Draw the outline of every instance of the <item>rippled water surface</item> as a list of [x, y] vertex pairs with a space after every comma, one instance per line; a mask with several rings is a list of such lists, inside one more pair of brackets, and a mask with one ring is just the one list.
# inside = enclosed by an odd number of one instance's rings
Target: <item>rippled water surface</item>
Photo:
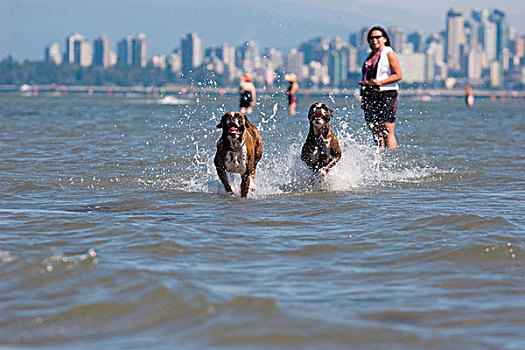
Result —
[[[199, 96], [186, 104], [165, 104], [146, 98], [0, 96], [0, 347], [95, 348], [262, 349], [525, 349], [525, 314], [524, 167], [524, 101], [479, 101], [469, 110], [462, 100], [400, 101], [396, 128], [400, 149], [384, 151], [373, 148], [358, 102], [352, 97], [302, 97], [297, 116], [286, 115], [283, 96], [263, 96], [251, 118], [264, 139], [264, 154], [257, 171], [257, 190], [243, 200], [225, 195], [211, 161], [220, 132], [215, 126], [224, 112], [236, 109], [236, 97]], [[324, 181], [313, 178], [298, 157], [309, 126], [305, 114], [311, 102], [325, 102], [335, 110], [332, 127], [342, 146], [343, 158]], [[233, 179], [237, 190], [241, 181]]]

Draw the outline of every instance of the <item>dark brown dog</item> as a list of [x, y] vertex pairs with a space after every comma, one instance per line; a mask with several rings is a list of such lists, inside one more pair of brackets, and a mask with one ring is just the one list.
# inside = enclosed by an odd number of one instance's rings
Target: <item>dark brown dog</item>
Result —
[[308, 118], [310, 122], [310, 126], [308, 135], [302, 149], [301, 158], [313, 172], [325, 174], [341, 159], [341, 150], [337, 139], [330, 126], [332, 111], [326, 104], [320, 103], [315, 103], [310, 108], [308, 114]]
[[237, 112], [229, 112], [222, 116], [221, 122], [217, 126], [217, 128], [222, 128], [222, 135], [217, 144], [217, 150], [214, 161], [217, 173], [227, 192], [232, 193], [232, 189], [229, 183], [226, 171], [241, 174], [241, 197], [246, 198], [248, 194], [250, 183], [255, 177], [255, 172], [257, 164], [262, 157], [263, 147], [262, 139], [257, 129], [247, 118], [244, 114]]

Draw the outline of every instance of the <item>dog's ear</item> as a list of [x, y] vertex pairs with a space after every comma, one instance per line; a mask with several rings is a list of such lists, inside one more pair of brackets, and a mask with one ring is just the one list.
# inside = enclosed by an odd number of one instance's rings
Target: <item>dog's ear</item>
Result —
[[310, 116], [312, 113], [316, 105], [316, 103], [315, 103], [311, 105], [308, 112], [308, 116]]
[[243, 120], [243, 123], [247, 123], [245, 122], [248, 121], [246, 114], [244, 114], [240, 112], [239, 111], [239, 115], [241, 115]]
[[221, 117], [221, 122], [220, 120], [219, 124], [217, 124], [216, 128], [220, 128], [219, 129], [223, 128], [224, 122], [224, 120], [226, 116], [226, 114]]

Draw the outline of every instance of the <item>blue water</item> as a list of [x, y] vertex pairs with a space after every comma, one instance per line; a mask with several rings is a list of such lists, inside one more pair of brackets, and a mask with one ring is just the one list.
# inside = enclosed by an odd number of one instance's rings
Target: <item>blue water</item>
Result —
[[[237, 196], [226, 196], [214, 170], [213, 157], [220, 132], [215, 126], [224, 112], [238, 108], [236, 97], [199, 96], [180, 104], [164, 104], [149, 98], [0, 95], [0, 331], [0, 346], [8, 348], [95, 348], [269, 349], [525, 349], [524, 205], [523, 100], [478, 101], [468, 110], [462, 100], [400, 100], [396, 130], [400, 149], [383, 151], [374, 147], [356, 98], [322, 96], [301, 98], [297, 116], [287, 116], [284, 96], [261, 95], [260, 103], [250, 117], [263, 137], [265, 150], [257, 171], [257, 190], [244, 199], [238, 198], [239, 178], [233, 178]], [[334, 109], [333, 127], [344, 155], [325, 181], [315, 180], [298, 156], [308, 130], [306, 111], [312, 102], [325, 102]]]

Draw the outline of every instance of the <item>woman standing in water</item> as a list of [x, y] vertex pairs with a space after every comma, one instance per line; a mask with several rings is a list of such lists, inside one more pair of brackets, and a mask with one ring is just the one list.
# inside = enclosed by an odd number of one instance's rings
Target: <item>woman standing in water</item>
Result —
[[239, 90], [240, 96], [240, 112], [244, 114], [251, 114], [253, 106], [255, 106], [256, 96], [256, 92], [254, 84], [252, 82], [252, 76], [249, 74], [245, 74], [241, 79]]
[[296, 95], [298, 90], [297, 76], [295, 74], [291, 73], [292, 74], [286, 74], [284, 79], [290, 83], [286, 93], [288, 97], [289, 111], [289, 115], [295, 115], [296, 111], [296, 107], [298, 103], [298, 100]]
[[384, 28], [376, 26], [369, 30], [367, 37], [368, 42], [372, 51], [364, 61], [362, 69], [362, 79], [359, 83], [361, 87], [362, 104], [361, 106], [364, 111], [366, 122], [373, 133], [378, 146], [392, 148], [397, 148], [397, 141], [394, 134], [395, 122], [395, 115], [396, 111], [399, 87], [397, 83], [402, 79], [402, 73], [398, 58], [390, 46], [390, 41]]

